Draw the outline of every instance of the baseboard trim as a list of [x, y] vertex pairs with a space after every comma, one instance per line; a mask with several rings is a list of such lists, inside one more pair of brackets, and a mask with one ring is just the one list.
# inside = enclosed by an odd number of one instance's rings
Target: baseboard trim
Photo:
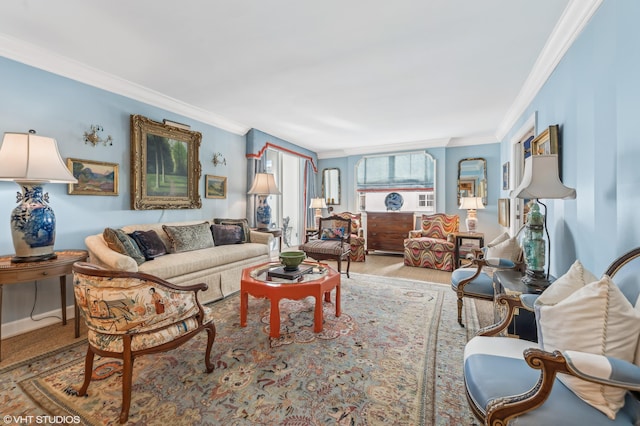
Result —
[[[24, 318], [1, 325], [2, 340], [7, 338], [22, 334], [48, 326], [54, 324], [58, 324], [62, 325], [62, 319], [61, 309], [60, 308], [40, 314], [34, 315], [32, 320], [30, 317]], [[67, 322], [67, 327], [68, 325], [71, 333], [73, 333], [74, 316], [74, 306], [66, 306]]]

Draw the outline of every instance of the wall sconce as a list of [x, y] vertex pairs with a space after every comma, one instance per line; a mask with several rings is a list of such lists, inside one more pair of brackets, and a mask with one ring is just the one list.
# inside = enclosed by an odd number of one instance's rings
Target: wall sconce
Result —
[[84, 132], [84, 136], [83, 136], [85, 144], [91, 143], [94, 147], [98, 144], [102, 143], [105, 146], [113, 146], [113, 140], [111, 135], [108, 135], [106, 139], [102, 139], [98, 133], [103, 131], [102, 126], [98, 125], [91, 125], [90, 132]]
[[214, 166], [222, 165], [226, 165], [226, 160], [220, 152], [213, 154], [212, 162]]

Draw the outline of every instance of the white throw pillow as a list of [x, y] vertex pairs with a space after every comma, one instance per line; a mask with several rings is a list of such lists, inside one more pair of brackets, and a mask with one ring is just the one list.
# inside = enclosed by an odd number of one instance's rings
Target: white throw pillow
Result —
[[504, 232], [493, 240], [484, 246], [487, 247], [492, 247], [509, 239], [510, 237], [508, 232]]
[[[547, 351], [562, 350], [571, 350], [613, 357], [633, 362], [640, 336], [640, 312], [634, 308], [608, 276], [598, 280], [576, 260], [567, 273], [554, 282], [535, 302], [535, 307], [540, 347]], [[614, 419], [617, 412], [624, 404], [625, 390], [618, 388], [596, 384], [561, 373], [558, 378], [581, 399], [606, 414], [609, 418]]]
[[512, 261], [517, 261], [521, 250], [517, 240], [514, 236], [513, 238], [509, 238], [499, 243], [492, 246], [488, 245], [485, 254], [485, 259], [493, 259], [497, 258], [508, 259]]

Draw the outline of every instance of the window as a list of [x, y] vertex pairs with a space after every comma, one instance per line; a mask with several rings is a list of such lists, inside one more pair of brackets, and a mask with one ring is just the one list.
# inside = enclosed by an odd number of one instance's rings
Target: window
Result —
[[403, 202], [401, 210], [408, 211], [416, 211], [435, 212], [435, 161], [432, 156], [424, 151], [416, 152], [365, 157], [360, 160], [356, 166], [356, 188], [359, 210], [382, 211], [387, 209], [385, 199], [390, 192], [397, 192], [402, 196]]

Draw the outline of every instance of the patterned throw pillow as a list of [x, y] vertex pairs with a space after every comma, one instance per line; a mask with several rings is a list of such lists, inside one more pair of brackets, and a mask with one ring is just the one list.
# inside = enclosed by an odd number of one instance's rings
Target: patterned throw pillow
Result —
[[209, 228], [209, 223], [205, 222], [200, 224], [180, 226], [175, 226], [163, 225], [163, 228], [171, 242], [171, 252], [176, 253], [196, 250], [213, 247], [214, 245], [213, 237]]
[[134, 259], [139, 266], [144, 263], [146, 259], [136, 243], [127, 233], [119, 229], [105, 228], [103, 232], [103, 237], [105, 241], [110, 249], [119, 253], [130, 257]]
[[339, 227], [335, 228], [323, 228], [322, 230], [321, 239], [324, 240], [339, 240], [343, 238], [345, 234], [345, 230], [344, 227]]
[[236, 224], [232, 225], [226, 225], [212, 224], [211, 227], [211, 233], [213, 236], [215, 246], [227, 245], [234, 244], [243, 244], [242, 235], [243, 231], [241, 226]]
[[229, 225], [239, 225], [242, 230], [242, 242], [250, 242], [250, 228], [248, 224], [248, 219], [238, 219], [218, 218], [214, 218], [214, 224]]
[[154, 230], [150, 230], [148, 231], [134, 231], [133, 233], [129, 234], [137, 244], [144, 256], [146, 260], [152, 260], [157, 257], [167, 254], [166, 248], [160, 238]]

